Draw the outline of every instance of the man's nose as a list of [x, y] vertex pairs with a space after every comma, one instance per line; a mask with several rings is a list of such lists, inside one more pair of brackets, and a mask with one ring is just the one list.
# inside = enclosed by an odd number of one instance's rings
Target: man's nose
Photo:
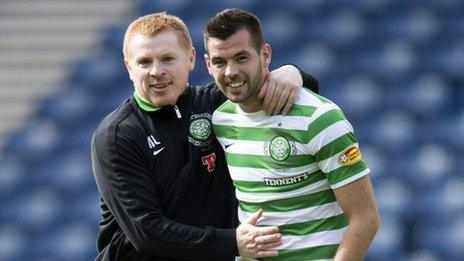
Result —
[[165, 69], [162, 65], [156, 64], [154, 64], [151, 69], [150, 72], [150, 76], [155, 77], [160, 77], [165, 75], [166, 73]]
[[225, 76], [230, 77], [228, 78], [233, 78], [237, 75], [239, 71], [237, 66], [233, 63], [229, 63], [226, 68], [225, 71]]

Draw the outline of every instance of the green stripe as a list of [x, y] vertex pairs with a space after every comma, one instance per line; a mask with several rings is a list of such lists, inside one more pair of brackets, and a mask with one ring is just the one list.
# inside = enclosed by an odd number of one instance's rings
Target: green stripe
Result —
[[343, 113], [340, 109], [332, 109], [332, 110], [325, 112], [310, 124], [308, 130], [308, 135], [307, 140], [309, 141], [312, 139], [321, 132], [325, 130], [326, 128], [335, 123], [342, 120], [345, 120], [345, 117]]
[[284, 161], [280, 162], [274, 161], [270, 156], [256, 155], [242, 154], [230, 153], [226, 152], [225, 154], [228, 166], [247, 167], [251, 168], [270, 169], [278, 169], [293, 168], [305, 166], [314, 163], [314, 158], [309, 155], [295, 155], [290, 157]]
[[309, 117], [316, 111], [317, 107], [311, 106], [300, 105], [294, 104], [289, 112], [287, 116], [302, 116]]
[[139, 107], [148, 112], [152, 112], [160, 109], [161, 107], [156, 106], [152, 104], [147, 101], [143, 100], [138, 94], [135, 90], [133, 95], [136, 101], [139, 106]]
[[268, 261], [268, 260], [273, 261], [296, 261], [307, 260], [326, 259], [333, 258], [335, 255], [339, 245], [335, 244], [336, 245], [328, 245], [297, 249], [280, 250], [277, 257], [268, 257], [262, 259]]
[[366, 169], [367, 169], [367, 165], [365, 161], [361, 160], [352, 165], [344, 166], [338, 168], [332, 171], [327, 174], [329, 183], [332, 185], [337, 183], [361, 172]]
[[306, 144], [308, 140], [306, 130], [291, 130], [280, 128], [268, 128], [246, 127], [238, 127], [223, 125], [214, 124], [213, 126], [216, 136], [220, 138], [225, 138], [235, 140], [260, 141], [264, 141], [268, 140], [270, 141], [272, 137], [278, 136], [291, 137], [291, 140], [295, 140], [297, 142]]
[[227, 101], [223, 103], [217, 110], [224, 113], [230, 113], [235, 114], [236, 112], [236, 110], [237, 104], [233, 103], [229, 101]]
[[252, 202], [240, 201], [239, 205], [242, 210], [248, 212], [256, 212], [260, 207], [266, 212], [283, 212], [290, 211], [312, 207], [328, 203], [334, 202], [336, 199], [334, 195], [332, 190], [328, 189], [328, 190], [318, 192], [297, 197], [275, 200], [270, 201], [266, 202]]
[[279, 231], [282, 235], [301, 236], [317, 232], [332, 230], [340, 229], [348, 225], [348, 220], [345, 214], [339, 214], [341, 215], [334, 216], [329, 218], [314, 220], [298, 223], [279, 226]]
[[356, 141], [356, 140], [353, 133], [351, 132], [343, 135], [323, 146], [315, 155], [315, 156], [318, 162], [319, 161], [325, 160], [341, 152], [349, 146], [357, 142]]
[[249, 193], [260, 193], [264, 192], [268, 193], [283, 192], [299, 189], [321, 180], [326, 179], [325, 175], [322, 171], [318, 170], [314, 172], [307, 174], [306, 173], [285, 178], [273, 179], [275, 180], [284, 181], [289, 180], [296, 177], [300, 177], [306, 178], [302, 175], [306, 175], [307, 179], [296, 183], [277, 186], [267, 185], [265, 181], [252, 181], [234, 180], [233, 182], [235, 186], [239, 191]]

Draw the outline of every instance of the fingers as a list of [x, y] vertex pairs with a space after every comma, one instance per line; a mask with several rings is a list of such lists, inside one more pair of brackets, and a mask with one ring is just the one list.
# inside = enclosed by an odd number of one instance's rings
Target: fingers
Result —
[[269, 78], [268, 75], [267, 75], [264, 82], [259, 91], [257, 98], [259, 99], [263, 99], [265, 97], [269, 82]]
[[259, 219], [262, 215], [263, 213], [263, 209], [259, 209], [259, 210], [251, 215], [246, 221], [246, 223], [250, 224], [255, 225]]
[[275, 250], [271, 250], [271, 248], [276, 247], [282, 244], [282, 237], [280, 233], [273, 233], [275, 234], [254, 237], [246, 246], [247, 250], [247, 253], [251, 253], [252, 256], [257, 257], [272, 256], [277, 255], [277, 251]]
[[267, 112], [272, 99], [273, 99], [274, 93], [276, 88], [276, 84], [272, 77], [269, 77], [267, 85], [267, 88], [263, 102], [263, 110], [269, 115]]
[[258, 247], [259, 251], [263, 251], [271, 249], [276, 247], [282, 245], [282, 243], [280, 240], [279, 242], [275, 242], [263, 244], [258, 245]]
[[296, 96], [298, 92], [295, 90], [291, 90], [290, 93], [283, 109], [282, 112], [283, 115], [287, 115], [295, 101]]
[[279, 233], [279, 228], [276, 226], [270, 226], [268, 227], [254, 227], [254, 230], [253, 235], [256, 237], [264, 236], [269, 235], [275, 234]]
[[274, 250], [267, 250], [265, 251], [259, 251], [256, 253], [256, 257], [265, 257], [276, 256], [278, 255], [278, 251]]
[[283, 90], [284, 86], [280, 85], [276, 85], [275, 90], [270, 103], [266, 110], [266, 114], [268, 115], [272, 115], [274, 112], [276, 105], [278, 101], [281, 97], [281, 94]]
[[254, 238], [254, 242], [260, 245], [263, 245], [264, 248], [261, 249], [263, 249], [270, 248], [268, 247], [264, 247], [264, 245], [271, 244], [280, 244], [281, 242], [282, 237], [280, 233], [274, 233], [274, 234], [259, 236], [258, 236]]
[[273, 111], [273, 115], [276, 115], [280, 113], [284, 107], [288, 102], [288, 98], [292, 88], [290, 87], [285, 87], [281, 93], [281, 94], [279, 98], [277, 98], [277, 102]]

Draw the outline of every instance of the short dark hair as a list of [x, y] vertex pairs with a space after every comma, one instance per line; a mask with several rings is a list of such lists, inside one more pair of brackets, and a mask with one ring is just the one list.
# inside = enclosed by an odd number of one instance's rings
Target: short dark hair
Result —
[[250, 34], [252, 38], [255, 49], [259, 52], [261, 47], [265, 42], [262, 28], [260, 20], [254, 15], [246, 11], [236, 8], [229, 9], [226, 9], [209, 19], [207, 23], [203, 34], [205, 51], [208, 53], [207, 44], [209, 38], [217, 38], [224, 41], [241, 29], [246, 29]]

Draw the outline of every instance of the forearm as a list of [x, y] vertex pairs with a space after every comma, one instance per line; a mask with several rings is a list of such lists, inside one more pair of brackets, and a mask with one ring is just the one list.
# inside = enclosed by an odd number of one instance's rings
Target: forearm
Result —
[[299, 73], [300, 73], [303, 84], [303, 86], [316, 93], [319, 93], [319, 83], [317, 79], [312, 75], [307, 73], [301, 69], [301, 68], [296, 65], [292, 63], [286, 63], [281, 66], [290, 65], [298, 69]]
[[343, 261], [347, 260], [351, 261], [358, 260], [362, 260], [366, 252], [378, 229], [379, 223], [378, 218], [374, 213], [368, 217], [365, 216], [361, 218], [352, 218], [350, 221], [341, 243], [338, 249], [334, 260], [339, 261]]

